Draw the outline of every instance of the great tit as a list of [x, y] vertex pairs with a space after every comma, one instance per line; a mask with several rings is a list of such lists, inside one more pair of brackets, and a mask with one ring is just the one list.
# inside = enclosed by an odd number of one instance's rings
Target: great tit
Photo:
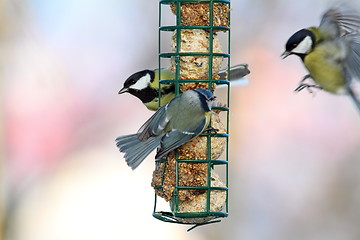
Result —
[[[131, 75], [124, 83], [123, 87], [118, 93], [121, 94], [127, 92], [131, 94], [140, 99], [143, 103], [149, 110], [156, 111], [159, 105], [158, 93], [159, 83], [159, 68], [154, 70], [145, 70], [137, 72]], [[246, 64], [240, 64], [230, 67], [229, 79], [233, 83], [250, 73]], [[161, 84], [161, 106], [165, 105], [168, 102], [175, 97], [175, 87], [173, 83], [167, 84]], [[168, 69], [161, 69], [161, 79], [175, 79], [175, 73]], [[223, 69], [219, 72], [220, 79], [227, 79], [227, 68]]]
[[133, 170], [138, 167], [141, 163], [155, 148], [159, 147], [155, 158], [159, 158], [194, 138], [204, 131], [208, 127], [211, 115], [211, 110], [215, 97], [212, 92], [206, 89], [198, 88], [199, 89], [189, 90], [175, 97], [165, 105], [159, 108], [151, 118], [146, 121], [136, 134], [121, 136], [116, 139], [116, 144], [120, 151], [124, 153], [124, 158], [127, 163]]
[[[331, 8], [323, 14], [319, 27], [311, 27], [300, 30], [291, 36], [286, 44], [286, 51], [282, 54], [283, 58], [293, 54], [299, 56], [302, 60], [310, 75], [306, 75], [294, 91], [300, 91], [305, 88], [309, 89], [313, 87], [321, 89], [334, 94], [349, 94], [360, 111], [360, 102], [355, 93], [352, 86], [352, 80], [356, 79], [360, 81], [360, 35], [358, 31], [360, 30], [360, 16], [359, 14], [344, 8]], [[309, 78], [313, 79], [316, 84], [308, 84], [303, 82]]]

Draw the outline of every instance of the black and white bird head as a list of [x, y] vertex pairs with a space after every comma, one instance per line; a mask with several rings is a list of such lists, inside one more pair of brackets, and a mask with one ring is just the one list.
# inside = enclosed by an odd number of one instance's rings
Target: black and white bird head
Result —
[[127, 92], [140, 99], [144, 104], [153, 101], [158, 95], [157, 89], [151, 88], [151, 84], [154, 80], [155, 76], [155, 72], [151, 70], [142, 70], [131, 75], [124, 83], [123, 88], [117, 93], [121, 94]]
[[315, 36], [310, 30], [306, 29], [301, 29], [292, 35], [289, 39], [286, 44], [285, 51], [282, 55], [283, 59], [287, 57], [292, 54], [296, 55], [302, 58], [303, 59], [314, 47], [315, 40]]
[[128, 92], [132, 94], [135, 92], [141, 91], [149, 87], [150, 87], [150, 83], [154, 80], [155, 74], [155, 72], [151, 70], [143, 70], [133, 74], [129, 77], [127, 79], [124, 83], [123, 88], [119, 91], [119, 95], [123, 93]]

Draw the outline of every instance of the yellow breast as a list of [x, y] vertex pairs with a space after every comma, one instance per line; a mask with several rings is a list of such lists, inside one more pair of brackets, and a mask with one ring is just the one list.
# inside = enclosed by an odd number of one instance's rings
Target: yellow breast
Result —
[[[157, 111], [159, 106], [159, 101], [158, 97], [156, 97], [150, 102], [144, 104], [149, 110], [153, 111]], [[163, 106], [175, 97], [175, 93], [171, 92], [165, 95], [162, 95], [160, 103], [160, 106]]]
[[152, 101], [144, 104], [149, 110], [153, 111], [157, 111], [158, 109], [158, 98], [156, 98]]
[[336, 57], [333, 56], [336, 52], [335, 46], [328, 44], [322, 44], [321, 46], [315, 47], [313, 51], [308, 54], [304, 59], [304, 63], [314, 81], [325, 90], [332, 93], [338, 94], [344, 92], [345, 83], [346, 81], [345, 79], [342, 65], [336, 61]]

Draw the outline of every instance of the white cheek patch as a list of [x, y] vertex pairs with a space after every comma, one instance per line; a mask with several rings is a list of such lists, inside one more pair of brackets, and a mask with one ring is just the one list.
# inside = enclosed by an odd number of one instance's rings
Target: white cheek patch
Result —
[[147, 88], [149, 85], [151, 81], [151, 77], [150, 74], [146, 74], [146, 75], [142, 77], [134, 84], [129, 87], [129, 88], [137, 90], [141, 90]]
[[295, 48], [291, 51], [292, 53], [305, 54], [309, 53], [312, 47], [312, 40], [310, 36], [306, 36]]

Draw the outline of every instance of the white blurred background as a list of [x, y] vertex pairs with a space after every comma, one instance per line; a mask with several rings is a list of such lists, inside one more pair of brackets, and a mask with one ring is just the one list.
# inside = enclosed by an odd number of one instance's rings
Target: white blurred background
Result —
[[[152, 155], [136, 171], [132, 171], [125, 163], [114, 142], [117, 136], [136, 132], [151, 114], [138, 100], [128, 94], [117, 95], [125, 79], [135, 71], [157, 68], [158, 36], [158, 0], [46, 0], [2, 0], [0, 4], [0, 65], [3, 114], [3, 198], [4, 225], [2, 234], [6, 240], [186, 239], [242, 239], [251, 240], [306, 239], [329, 240], [360, 239], [360, 115], [348, 98], [317, 91], [314, 96], [304, 91], [294, 95], [293, 90], [306, 72], [299, 59], [293, 56], [281, 61], [280, 55], [289, 36], [301, 28], [319, 24], [321, 13], [332, 5], [330, 1], [320, 0], [289, 1], [285, 0], [232, 0], [231, 64], [248, 63], [251, 71], [249, 85], [231, 89], [230, 196], [230, 216], [219, 223], [201, 227], [187, 233], [187, 226], [165, 223], [152, 218], [154, 194], [150, 184], [154, 164]], [[218, 89], [217, 94], [221, 96], [224, 90]], [[359, 8], [358, 0], [351, 3]]]

